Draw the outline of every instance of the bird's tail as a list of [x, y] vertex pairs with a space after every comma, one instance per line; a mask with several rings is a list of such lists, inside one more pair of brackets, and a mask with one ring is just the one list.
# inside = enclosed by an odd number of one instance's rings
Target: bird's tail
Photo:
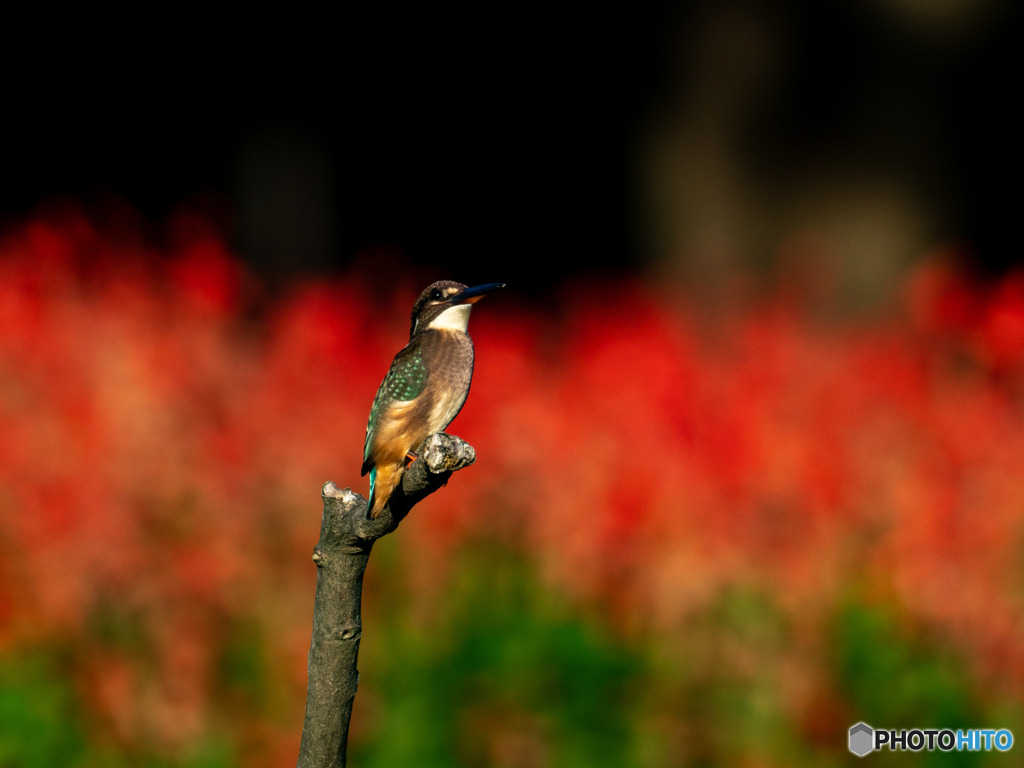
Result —
[[403, 476], [405, 467], [401, 464], [395, 465], [375, 465], [370, 473], [370, 491], [368, 505], [371, 519], [376, 519], [383, 509]]

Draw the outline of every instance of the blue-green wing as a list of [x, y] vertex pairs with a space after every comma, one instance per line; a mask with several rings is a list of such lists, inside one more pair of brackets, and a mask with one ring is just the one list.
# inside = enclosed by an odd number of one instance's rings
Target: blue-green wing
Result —
[[389, 371], [382, 383], [374, 400], [368, 420], [364, 450], [364, 460], [361, 474], [365, 475], [373, 467], [373, 461], [370, 455], [373, 435], [378, 422], [393, 403], [413, 400], [421, 394], [425, 388], [428, 372], [424, 364], [420, 346], [411, 344], [396, 355]]

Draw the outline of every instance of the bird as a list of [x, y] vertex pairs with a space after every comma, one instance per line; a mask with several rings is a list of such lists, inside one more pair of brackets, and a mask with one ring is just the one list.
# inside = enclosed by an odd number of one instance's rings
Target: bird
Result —
[[458, 282], [443, 280], [431, 284], [420, 294], [413, 307], [409, 343], [397, 353], [373, 401], [367, 425], [361, 476], [371, 474], [368, 507], [370, 519], [376, 519], [383, 510], [407, 469], [418, 457], [414, 451], [431, 435], [443, 431], [460, 412], [468, 396], [473, 373], [475, 352], [472, 340], [466, 331], [473, 303], [504, 287], [505, 283], [493, 283], [470, 287]]

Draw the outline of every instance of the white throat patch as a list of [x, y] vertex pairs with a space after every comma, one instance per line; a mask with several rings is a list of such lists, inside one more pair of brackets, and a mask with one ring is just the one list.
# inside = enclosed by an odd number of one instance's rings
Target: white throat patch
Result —
[[447, 309], [441, 313], [429, 323], [428, 328], [438, 330], [445, 330], [467, 332], [469, 318], [472, 307], [472, 304], [458, 304]]

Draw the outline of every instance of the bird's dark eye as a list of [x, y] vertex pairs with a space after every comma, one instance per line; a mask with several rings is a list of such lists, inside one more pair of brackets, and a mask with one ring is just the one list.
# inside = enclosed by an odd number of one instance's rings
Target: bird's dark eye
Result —
[[433, 300], [440, 300], [442, 297], [442, 292], [438, 289], [434, 289], [429, 296]]

